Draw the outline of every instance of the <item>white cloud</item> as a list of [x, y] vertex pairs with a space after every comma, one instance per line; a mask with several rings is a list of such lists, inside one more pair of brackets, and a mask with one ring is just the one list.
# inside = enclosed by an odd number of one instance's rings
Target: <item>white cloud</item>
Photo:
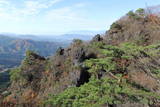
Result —
[[16, 29], [20, 29], [21, 27], [25, 27], [23, 28], [22, 28], [25, 32], [30, 30], [31, 31], [41, 32], [42, 31], [38, 29], [44, 29], [42, 30], [48, 32], [50, 31], [51, 33], [52, 29], [51, 29], [53, 26], [53, 31], [60, 30], [68, 31], [73, 29], [77, 29], [82, 30], [79, 28], [86, 29], [98, 28], [99, 26], [95, 20], [91, 20], [86, 12], [85, 7], [89, 4], [87, 3], [76, 3], [69, 6], [61, 7], [55, 9], [54, 6], [55, 4], [60, 2], [64, 0], [24, 0], [19, 7], [17, 4], [12, 4], [14, 3], [10, 1], [12, 0], [0, 0], [0, 23], [5, 22], [5, 20], [8, 24], [12, 24], [12, 26], [16, 26], [15, 24], [17, 23], [18, 28]]
[[[0, 19], [10, 20], [17, 21], [23, 21], [29, 17], [33, 19], [33, 17], [37, 16], [39, 13], [44, 12], [44, 15], [46, 19], [50, 20], [54, 20], [67, 22], [74, 21], [79, 21], [79, 22], [84, 20], [84, 18], [82, 18], [81, 14], [77, 12], [79, 8], [81, 8], [85, 6], [87, 4], [83, 3], [78, 3], [71, 6], [59, 8], [57, 9], [47, 10], [48, 8], [52, 7], [57, 3], [62, 1], [64, 0], [26, 0], [21, 3], [21, 6], [17, 6], [17, 4], [15, 4], [10, 0], [0, 0], [0, 14], [1, 18]], [[46, 9], [46, 12], [45, 10]]]
[[84, 6], [86, 6], [86, 4], [84, 3], [76, 3], [76, 4], [69, 6], [64, 7], [50, 10], [47, 12], [46, 11], [45, 19], [47, 19], [47, 21], [51, 21], [54, 22], [52, 21], [57, 22], [58, 20], [61, 24], [62, 22], [65, 23], [72, 23], [72, 24], [76, 22], [77, 23], [83, 23], [89, 20], [86, 19], [86, 15], [85, 11], [84, 14], [82, 11]]
[[86, 5], [88, 4], [86, 3], [78, 3], [73, 6], [80, 8], [87, 6]]
[[[23, 3], [25, 4], [25, 7], [21, 10], [19, 12], [24, 15], [34, 15], [38, 14], [41, 10], [42, 9], [48, 8], [47, 7], [46, 5], [41, 3], [37, 1], [27, 1]], [[17, 11], [18, 11], [18, 10], [17, 9]]]
[[57, 3], [63, 1], [61, 0], [51, 0], [48, 4], [48, 6], [51, 6]]
[[[102, 23], [97, 24], [97, 21], [93, 20], [89, 18], [88, 19], [87, 13], [80, 11], [79, 10], [83, 9], [83, 7], [87, 5], [83, 4], [83, 5], [81, 4], [76, 4], [69, 7], [66, 7], [55, 9], [48, 11], [44, 17], [44, 20], [48, 22], [45, 23], [50, 23], [58, 29], [61, 29], [63, 31], [67, 31], [67, 30], [69, 31], [79, 29], [79, 30], [90, 29], [99, 30], [100, 27]], [[103, 23], [105, 23], [104, 21]]]
[[74, 13], [70, 7], [63, 7], [65, 8], [54, 9], [50, 11], [47, 12], [46, 17], [48, 19], [52, 21], [55, 20], [62, 20], [60, 21], [67, 20], [72, 20], [76, 18], [77, 18], [77, 14], [75, 12]]
[[8, 5], [10, 3], [6, 0], [0, 0], [0, 6], [4, 5]]
[[46, 0], [48, 1], [44, 0], [40, 0], [34, 1], [36, 0], [32, 0], [24, 2], [25, 3], [25, 7], [22, 12], [23, 13], [27, 15], [33, 15], [37, 14], [43, 10], [44, 9], [48, 8], [61, 1], [63, 0]]
[[27, 0], [22, 2], [21, 7], [20, 7], [16, 4], [10, 0], [0, 0], [0, 14], [1, 18], [7, 19], [11, 19], [11, 17], [14, 21], [15, 19], [14, 19], [16, 16], [16, 19], [21, 19], [26, 18], [29, 16], [34, 16], [38, 14], [45, 9], [46, 9], [63, 0]]

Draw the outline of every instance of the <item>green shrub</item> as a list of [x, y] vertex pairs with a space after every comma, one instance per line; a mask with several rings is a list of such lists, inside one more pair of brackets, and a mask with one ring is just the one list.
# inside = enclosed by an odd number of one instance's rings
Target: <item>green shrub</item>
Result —
[[112, 59], [111, 57], [107, 57], [109, 58], [105, 58], [93, 59], [87, 60], [85, 61], [85, 65], [87, 68], [91, 68], [89, 70], [90, 73], [92, 73], [96, 72], [100, 70], [113, 71], [116, 69], [116, 64]]
[[144, 16], [145, 14], [145, 10], [142, 8], [140, 8], [136, 10], [136, 14], [141, 15], [139, 16]]
[[[121, 104], [125, 102], [125, 101], [138, 102], [145, 104], [149, 102], [150, 101], [150, 97], [159, 99], [159, 96], [154, 93], [141, 90], [136, 90], [138, 89], [133, 88], [125, 82], [121, 84], [119, 84], [117, 80], [106, 78], [104, 78], [100, 80], [92, 78], [91, 77], [90, 82], [89, 82], [85, 84], [80, 87], [72, 87], [67, 89], [63, 92], [57, 95], [51, 95], [49, 99], [43, 104], [48, 105], [50, 105], [60, 107], [99, 107], [105, 104]], [[123, 97], [124, 96], [126, 97]]]
[[20, 71], [21, 73], [21, 69], [19, 68], [15, 68], [13, 69], [9, 72], [10, 76], [10, 80], [12, 81], [16, 81], [20, 79], [21, 78]]
[[110, 29], [121, 29], [121, 25], [120, 25], [117, 23], [113, 23], [110, 27]]
[[160, 69], [157, 69], [153, 71], [155, 74], [159, 74], [160, 73]]
[[139, 51], [144, 51], [144, 47], [142, 46], [138, 46], [137, 44], [133, 43], [127, 43], [129, 42], [120, 44], [120, 48], [126, 53], [123, 55], [132, 57], [133, 55], [137, 55], [141, 52]]
[[103, 50], [102, 48], [101, 52], [108, 57], [112, 57], [119, 58], [124, 54], [124, 51], [120, 48], [116, 46], [106, 45], [104, 45]]
[[147, 53], [148, 55], [154, 57], [159, 56], [160, 48], [159, 50], [160, 44], [152, 44], [154, 45], [150, 45], [143, 48], [147, 51]]
[[137, 14], [132, 11], [130, 11], [127, 13], [127, 17], [128, 16], [131, 18], [136, 19], [136, 20], [140, 18]]
[[133, 17], [135, 16], [135, 13], [133, 11], [129, 11], [127, 14], [128, 16]]
[[73, 42], [73, 44], [79, 45], [83, 43], [83, 41], [79, 39], [74, 39]]
[[103, 42], [94, 42], [92, 43], [91, 44], [91, 48], [97, 48], [95, 49], [99, 48], [97, 49], [102, 48], [103, 48], [104, 44]]
[[37, 54], [33, 51], [29, 50], [27, 50], [26, 53], [25, 60], [24, 58], [23, 64], [26, 65], [33, 65], [35, 63], [33, 55]]
[[160, 78], [160, 69], [156, 69], [151, 72], [154, 74], [159, 78]]

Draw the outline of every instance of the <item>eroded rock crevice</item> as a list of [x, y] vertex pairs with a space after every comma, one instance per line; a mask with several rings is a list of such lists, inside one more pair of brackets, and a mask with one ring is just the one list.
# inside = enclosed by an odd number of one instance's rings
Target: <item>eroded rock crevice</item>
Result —
[[80, 77], [78, 81], [77, 82], [76, 86], [79, 87], [85, 83], [89, 82], [90, 75], [89, 72], [85, 71], [82, 71], [80, 75]]

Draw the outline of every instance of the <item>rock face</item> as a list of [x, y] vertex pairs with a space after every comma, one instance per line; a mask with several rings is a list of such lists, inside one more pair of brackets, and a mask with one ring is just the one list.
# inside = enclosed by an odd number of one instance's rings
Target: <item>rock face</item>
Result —
[[103, 39], [100, 34], [98, 34], [91, 40], [94, 42], [98, 42], [103, 40]]
[[63, 55], [64, 54], [64, 50], [61, 46], [59, 49], [58, 48], [56, 53], [59, 55]]
[[[35, 53], [30, 51], [26, 53], [26, 57], [22, 63], [20, 67], [15, 70], [11, 71], [11, 78], [12, 84], [8, 87], [7, 91], [2, 94], [3, 99], [0, 107], [6, 107], [6, 105], [13, 107], [75, 107], [146, 107], [160, 107], [160, 45], [158, 41], [160, 41], [160, 28], [154, 28], [155, 25], [147, 16], [134, 19], [126, 16], [124, 19], [121, 19], [115, 23], [107, 33], [103, 36], [99, 35], [99, 34], [94, 37], [92, 41], [88, 42], [84, 42], [80, 40], [75, 40], [69, 47], [65, 49], [59, 48], [56, 53], [57, 54], [47, 59], [38, 55]], [[51, 94], [53, 96], [48, 96]]]

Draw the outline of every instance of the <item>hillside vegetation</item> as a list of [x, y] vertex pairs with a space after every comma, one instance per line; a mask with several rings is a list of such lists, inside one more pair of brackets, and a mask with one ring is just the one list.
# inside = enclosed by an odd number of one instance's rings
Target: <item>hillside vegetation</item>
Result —
[[43, 42], [30, 40], [26, 39], [22, 39], [16, 38], [13, 36], [14, 37], [9, 37], [1, 35], [0, 36], [0, 68], [9, 68], [20, 65], [21, 62], [25, 56], [25, 52], [28, 50], [32, 50], [39, 53], [40, 55], [45, 56], [49, 56], [53, 54], [58, 48], [59, 47], [64, 45], [63, 43], [55, 42]]
[[27, 51], [25, 58], [20, 66], [10, 71], [11, 81], [12, 82], [7, 91], [1, 93], [2, 101], [1, 105], [5, 107], [7, 106], [14, 107], [159, 107], [160, 105], [160, 35], [160, 25], [155, 21], [160, 19], [157, 15], [146, 14], [144, 9], [139, 9], [135, 12], [131, 11], [125, 16], [111, 25], [110, 30], [103, 36], [97, 35], [89, 42], [84, 42], [76, 38], [69, 47], [65, 49], [61, 48], [58, 49], [55, 55], [48, 59], [45, 58], [31, 51]]

